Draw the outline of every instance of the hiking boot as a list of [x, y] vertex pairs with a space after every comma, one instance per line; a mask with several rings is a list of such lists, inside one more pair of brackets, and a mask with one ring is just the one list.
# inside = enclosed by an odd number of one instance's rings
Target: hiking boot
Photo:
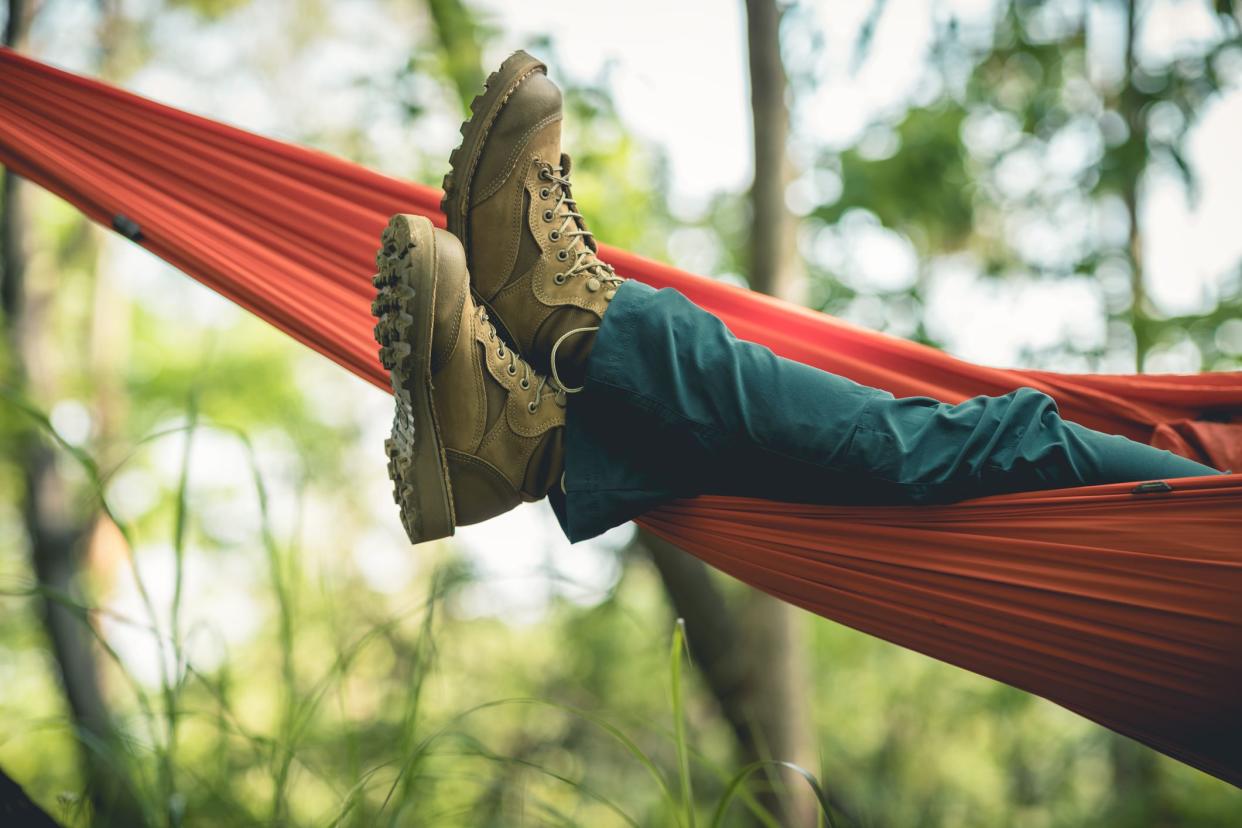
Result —
[[464, 253], [458, 240], [420, 216], [396, 215], [383, 232], [374, 283], [379, 290], [371, 312], [380, 319], [375, 328], [382, 363], [390, 372], [396, 407], [391, 438], [385, 442], [395, 496], [407, 534], [416, 543], [452, 535], [456, 526], [475, 523], [506, 511], [523, 501], [540, 500], [560, 479], [563, 462], [564, 395], [536, 373], [500, 339], [485, 310], [472, 300]]
[[596, 243], [577, 208], [570, 189], [570, 158], [561, 152], [562, 97], [558, 88], [547, 78], [545, 64], [518, 50], [489, 77], [485, 91], [471, 103], [471, 116], [462, 126], [462, 144], [452, 152], [442, 205], [450, 229], [464, 244], [474, 292], [518, 350], [538, 368], [572, 384], [580, 383], [594, 335], [567, 337], [572, 331], [595, 331], [622, 279], [596, 257]]

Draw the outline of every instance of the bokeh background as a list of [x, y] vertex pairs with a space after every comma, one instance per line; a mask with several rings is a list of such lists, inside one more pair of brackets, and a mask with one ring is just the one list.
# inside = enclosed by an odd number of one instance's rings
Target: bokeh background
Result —
[[[685, 825], [756, 825], [815, 824], [816, 796], [802, 776], [752, 764], [770, 758], [793, 760], [823, 787], [834, 824], [918, 826], [1242, 825], [1242, 792], [1125, 740], [1037, 698], [775, 604], [628, 527], [570, 548], [544, 504], [531, 505], [441, 542], [410, 547], [392, 506], [383, 453], [391, 400], [130, 244], [90, 225], [64, 203], [6, 174], [3, 195], [4, 388], [0, 429], [0, 768], [64, 825]], [[554, 3], [444, 0], [7, 0], [6, 41], [34, 56], [217, 119], [346, 157], [400, 177], [438, 185], [466, 106], [488, 72], [516, 47], [540, 55], [566, 93], [566, 136], [583, 213], [605, 241], [992, 365], [1106, 372], [1242, 369], [1242, 50], [1238, 10], [1228, 0], [703, 0]]]

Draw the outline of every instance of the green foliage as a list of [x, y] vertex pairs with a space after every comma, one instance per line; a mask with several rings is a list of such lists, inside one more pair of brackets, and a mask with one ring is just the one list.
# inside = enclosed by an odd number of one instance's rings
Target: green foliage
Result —
[[876, 215], [882, 223], [917, 239], [924, 254], [953, 251], [965, 245], [970, 239], [975, 227], [974, 190], [967, 154], [962, 146], [960, 135], [965, 112], [959, 104], [947, 101], [932, 107], [911, 110], [896, 128], [897, 149], [885, 158], [870, 158], [856, 147], [841, 153], [838, 161], [842, 183], [840, 197], [833, 203], [820, 206], [811, 213], [812, 217], [829, 224], [839, 221], [847, 209], [865, 209]]
[[[967, 252], [981, 277], [1092, 278], [1101, 296], [1114, 297], [1118, 287], [1107, 280], [1120, 269], [1129, 280], [1128, 301], [1101, 298], [1112, 322], [1132, 330], [1137, 364], [1158, 345], [1190, 338], [1200, 350], [1204, 370], [1237, 364], [1214, 342], [1215, 325], [1236, 314], [1242, 298], [1236, 288], [1220, 297], [1217, 309], [1192, 320], [1164, 316], [1148, 299], [1142, 258], [1141, 183], [1152, 171], [1171, 170], [1180, 176], [1192, 203], [1197, 191], [1185, 145], [1201, 111], [1231, 80], [1221, 75], [1222, 57], [1237, 54], [1242, 45], [1232, 6], [1217, 5], [1221, 33], [1196, 52], [1161, 64], [1140, 61], [1128, 47], [1119, 81], [1100, 80], [1090, 72], [1087, 18], [1095, 6], [1124, 22], [1127, 8], [1135, 8], [1135, 27], [1141, 26], [1147, 6], [1119, 1], [1074, 6], [1040, 2], [1015, 2], [1003, 5], [986, 50], [950, 24], [939, 33], [930, 67], [941, 91], [926, 103], [911, 107], [890, 123], [877, 124], [870, 133], [890, 134], [892, 147], [876, 158], [865, 136], [858, 146], [824, 154], [816, 165], [841, 179], [840, 196], [810, 211], [811, 225], [835, 225], [851, 210], [862, 208], [908, 239], [923, 259], [920, 277], [909, 293], [917, 300], [926, 287], [926, 275], [939, 258]], [[1134, 228], [1128, 239], [1088, 234], [1084, 245], [1070, 246], [1050, 265], [1046, 249], [1033, 256], [1017, 218], [1030, 212], [1049, 217], [1112, 209], [1119, 202]], [[1006, 175], [1016, 169], [1044, 165], [1052, 146], [1075, 143], [1100, 147], [1066, 180], [1038, 169], [1033, 185], [1016, 188]], [[823, 308], [848, 310], [857, 295], [837, 283], [845, 274], [811, 264]], [[1052, 368], [1067, 355], [1076, 353], [1093, 361], [1103, 356], [1066, 343], [1032, 357]], [[867, 49], [875, 19], [860, 34], [860, 49]], [[1037, 21], [1054, 16], [1063, 22], [1050, 30]], [[1126, 33], [1105, 33], [1126, 45]], [[1163, 125], [1158, 131], [1148, 127], [1154, 118]], [[883, 4], [876, 3], [872, 13], [883, 14]]]

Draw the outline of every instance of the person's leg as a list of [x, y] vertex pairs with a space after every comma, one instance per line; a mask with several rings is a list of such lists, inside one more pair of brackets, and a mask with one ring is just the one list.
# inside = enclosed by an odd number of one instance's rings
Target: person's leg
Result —
[[953, 406], [925, 398], [895, 399], [892, 395], [780, 357], [761, 346], [735, 339], [719, 320], [676, 293], [629, 282], [621, 287], [605, 316], [586, 364], [585, 390], [571, 398], [567, 423], [564, 492], [553, 500], [572, 540], [593, 536], [670, 498], [703, 494], [729, 494], [808, 502], [853, 503], [935, 503], [1012, 491], [1213, 474], [1215, 470], [1170, 453], [1063, 421], [1050, 397], [1027, 387], [1000, 397], [978, 397]]
[[[464, 244], [471, 289], [523, 358], [554, 387], [586, 383], [585, 391], [572, 397], [563, 486], [553, 487], [554, 504], [572, 539], [596, 534], [670, 497], [725, 492], [803, 501], [933, 502], [1016, 489], [1207, 473], [1207, 468], [1116, 438], [1096, 434], [1061, 421], [1050, 399], [1029, 389], [949, 407], [924, 399], [904, 400], [774, 356], [767, 349], [732, 339], [719, 321], [676, 294], [627, 283], [596, 256], [596, 245], [572, 195], [570, 159], [561, 148], [562, 98], [540, 61], [518, 51], [492, 75], [462, 129], [462, 144], [451, 155], [443, 205], [449, 229]], [[541, 461], [536, 486], [525, 483], [521, 497], [537, 496], [549, 471]], [[469, 399], [442, 403], [460, 420]]]

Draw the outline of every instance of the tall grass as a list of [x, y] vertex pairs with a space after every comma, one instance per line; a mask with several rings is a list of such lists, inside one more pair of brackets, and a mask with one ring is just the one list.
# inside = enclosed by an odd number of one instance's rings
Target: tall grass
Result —
[[[553, 787], [522, 793], [522, 801], [541, 825], [589, 825], [565, 809], [565, 798], [626, 826], [724, 826], [732, 810], [744, 810], [751, 820], [775, 827], [778, 820], [759, 805], [747, 786], [756, 771], [775, 765], [798, 773], [814, 790], [828, 826], [829, 801], [813, 774], [784, 762], [758, 762], [731, 771], [694, 749], [688, 711], [685, 630], [680, 620], [672, 630], [668, 660], [669, 728], [644, 728], [639, 736], [615, 722], [619, 711], [592, 710], [551, 699], [524, 697], [495, 699], [451, 713], [426, 707], [427, 681], [438, 672], [444, 601], [461, 585], [460, 567], [436, 569], [422, 601], [365, 629], [356, 639], [341, 643], [326, 668], [311, 678], [297, 662], [299, 568], [292, 544], [281, 544], [272, 527], [268, 489], [252, 443], [242, 430], [203, 422], [192, 399], [183, 426], [148, 436], [116, 467], [104, 472], [87, 452], [58, 435], [45, 413], [8, 392], [3, 399], [30, 417], [37, 429], [80, 467], [95, 507], [116, 525], [129, 551], [135, 549], [135, 532], [107, 501], [107, 482], [146, 443], [181, 436], [180, 466], [172, 502], [171, 541], [174, 558], [171, 606], [165, 628], [133, 554], [127, 560], [146, 618], [120, 618], [107, 609], [34, 583], [6, 589], [3, 594], [48, 598], [73, 609], [125, 684], [131, 700], [113, 699], [117, 710], [133, 705], [122, 752], [82, 740], [86, 750], [112, 750], [108, 757], [129, 778], [150, 826], [245, 825], [413, 825], [468, 824], [473, 815], [496, 810], [486, 797], [508, 797], [512, 773], [530, 774]], [[212, 670], [201, 669], [187, 651], [183, 618], [185, 558], [192, 529], [192, 441], [206, 429], [227, 435], [242, 445], [259, 518], [258, 538], [266, 561], [270, 594], [275, 608], [276, 686], [275, 724], [269, 732], [256, 731], [237, 708], [236, 691], [245, 684], [228, 659]], [[367, 649], [413, 621], [418, 624], [412, 650], [400, 666], [411, 672], [399, 700], [399, 715], [380, 749], [366, 753], [360, 745], [373, 738], [366, 723], [345, 727], [347, 778], [322, 765], [319, 731], [328, 698], [344, 699], [351, 672]], [[572, 718], [605, 740], [647, 780], [647, 790], [607, 791], [592, 780], [590, 770], [570, 772], [527, 755], [513, 755], [487, 745], [487, 715], [521, 709], [533, 715]], [[153, 697], [100, 632], [93, 620], [107, 615], [150, 636], [160, 664], [158, 693]], [[300, 774], [335, 792], [335, 805], [310, 821], [294, 804]], [[182, 730], [190, 724], [213, 731], [215, 761], [205, 765], [182, 751]], [[439, 787], [464, 782], [477, 783], [484, 793], [448, 802]], [[669, 764], [654, 755], [664, 745], [674, 759]], [[90, 815], [78, 813], [73, 818], [84, 823]], [[256, 771], [264, 784], [255, 792]], [[636, 811], [642, 800], [654, 804]]]

